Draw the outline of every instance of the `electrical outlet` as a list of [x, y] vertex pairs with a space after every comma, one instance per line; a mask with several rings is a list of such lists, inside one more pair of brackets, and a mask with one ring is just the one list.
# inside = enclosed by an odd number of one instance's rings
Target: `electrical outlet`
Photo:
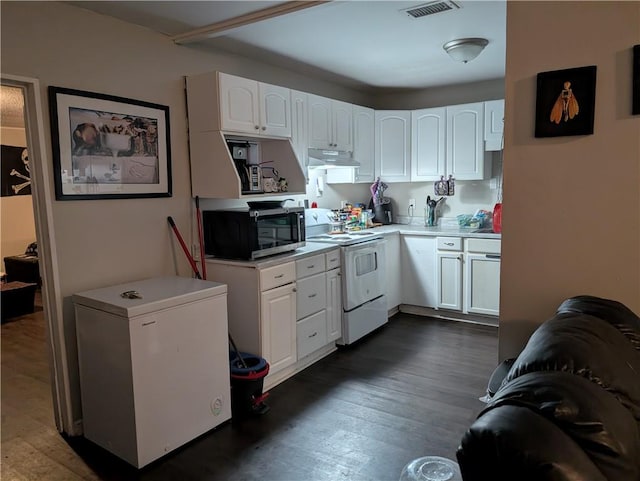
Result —
[[415, 208], [416, 202], [416, 200], [414, 199], [410, 199], [409, 202], [409, 208]]

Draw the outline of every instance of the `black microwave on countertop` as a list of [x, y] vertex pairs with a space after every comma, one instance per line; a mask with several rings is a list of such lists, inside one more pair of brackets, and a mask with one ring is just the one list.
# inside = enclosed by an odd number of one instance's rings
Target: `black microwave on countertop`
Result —
[[279, 207], [267, 209], [235, 208], [231, 209], [208, 210], [202, 211], [204, 245], [206, 254], [221, 258], [252, 260], [272, 255], [279, 254], [294, 250], [305, 245], [305, 230], [304, 207]]

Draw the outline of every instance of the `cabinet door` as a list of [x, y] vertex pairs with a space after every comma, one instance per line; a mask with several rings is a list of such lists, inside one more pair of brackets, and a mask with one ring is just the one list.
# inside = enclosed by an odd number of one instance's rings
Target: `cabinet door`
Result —
[[261, 83], [259, 84], [260, 102], [260, 133], [264, 135], [284, 137], [291, 137], [292, 130], [291, 119], [291, 98], [290, 89], [283, 87]]
[[401, 275], [402, 295], [401, 299], [402, 303], [425, 307], [435, 308], [437, 304], [436, 261], [436, 241], [435, 237], [401, 235], [401, 262], [402, 268]]
[[427, 181], [438, 180], [446, 173], [445, 142], [446, 118], [446, 108], [414, 110], [411, 114], [411, 126], [412, 130], [411, 141], [411, 181]]
[[462, 266], [463, 253], [459, 252], [445, 252], [439, 251], [437, 255], [437, 282], [438, 286], [437, 291], [437, 307], [442, 308], [460, 311], [462, 310], [462, 277], [463, 273]]
[[354, 160], [360, 163], [360, 167], [356, 169], [355, 182], [373, 182], [375, 178], [374, 168], [375, 162], [375, 110], [360, 106], [353, 106], [353, 150]]
[[294, 151], [306, 180], [308, 180], [308, 142], [307, 138], [308, 134], [308, 108], [307, 93], [291, 90], [291, 129], [291, 139]]
[[342, 336], [342, 300], [341, 277], [340, 269], [334, 269], [326, 272], [326, 277], [327, 305], [326, 309], [327, 321], [327, 328], [328, 342], [332, 342], [338, 339]]
[[353, 111], [352, 104], [340, 101], [332, 100], [332, 148], [343, 151], [353, 151]]
[[502, 150], [502, 137], [504, 129], [504, 99], [500, 100], [488, 101], [484, 103], [484, 130], [485, 150], [489, 151], [498, 150]]
[[262, 356], [269, 362], [271, 374], [295, 363], [297, 359], [296, 346], [296, 301], [295, 284], [292, 283], [261, 293], [261, 332]]
[[467, 254], [465, 261], [465, 312], [498, 316], [499, 312], [500, 268], [500, 258], [499, 254]]
[[251, 80], [222, 73], [219, 73], [221, 128], [226, 131], [235, 131], [249, 133], [256, 135], [260, 132], [259, 99], [258, 82]]
[[387, 309], [390, 310], [395, 308], [401, 304], [401, 262], [400, 237], [399, 233], [385, 235], [386, 244], [385, 249], [387, 288], [386, 296], [387, 298]]
[[484, 156], [484, 103], [473, 103], [447, 107], [446, 160], [447, 164], [447, 175], [452, 175], [457, 180], [483, 180], [487, 174]]
[[309, 94], [308, 99], [309, 123], [309, 131], [308, 142], [309, 148], [327, 149], [332, 148], [332, 120], [331, 99], [315, 95]]
[[385, 182], [410, 182], [410, 131], [411, 111], [375, 111], [376, 128], [375, 171]]

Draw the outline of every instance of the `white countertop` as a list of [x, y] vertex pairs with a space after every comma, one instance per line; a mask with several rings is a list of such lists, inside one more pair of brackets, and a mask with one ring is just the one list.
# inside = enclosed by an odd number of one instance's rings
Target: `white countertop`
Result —
[[415, 235], [436, 236], [459, 237], [468, 237], [481, 238], [500, 239], [502, 234], [494, 233], [480, 233], [474, 232], [475, 228], [446, 227], [438, 226], [429, 227], [418, 225], [394, 224], [371, 228], [375, 232], [379, 232], [384, 235], [394, 233]]
[[339, 249], [338, 245], [323, 243], [311, 242], [307, 241], [305, 246], [290, 252], [255, 260], [239, 260], [216, 258], [208, 255], [205, 260], [208, 264], [219, 264], [232, 265], [250, 268], [257, 268], [261, 269], [281, 264], [285, 262], [295, 261], [308, 256], [328, 252], [332, 250]]

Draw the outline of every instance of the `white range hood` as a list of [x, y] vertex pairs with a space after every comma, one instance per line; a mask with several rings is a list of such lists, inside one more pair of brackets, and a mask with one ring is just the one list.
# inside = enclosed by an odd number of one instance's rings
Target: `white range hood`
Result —
[[313, 149], [309, 148], [308, 153], [309, 158], [308, 165], [309, 168], [333, 168], [338, 167], [342, 168], [351, 167], [353, 168], [360, 167], [360, 163], [354, 160], [351, 152], [323, 149]]

